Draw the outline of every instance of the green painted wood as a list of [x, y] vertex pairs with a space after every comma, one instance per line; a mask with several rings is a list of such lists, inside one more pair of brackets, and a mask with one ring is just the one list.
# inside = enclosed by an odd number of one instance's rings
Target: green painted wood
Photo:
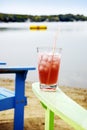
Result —
[[[37, 83], [33, 83], [32, 85], [32, 89], [35, 94], [44, 105], [46, 108], [47, 106], [47, 110], [49, 110], [56, 114], [57, 115], [66, 122], [74, 128], [74, 129], [79, 130], [87, 130], [87, 110], [86, 110], [81, 106], [74, 101], [64, 93], [61, 89], [57, 88], [57, 91], [55, 92], [45, 92], [41, 90], [40, 90], [38, 81]], [[46, 115], [47, 117], [47, 114]]]
[[54, 114], [48, 107], [45, 114], [45, 130], [54, 130]]
[[45, 110], [46, 110], [45, 115], [45, 130], [54, 130], [54, 114], [45, 104], [44, 105], [42, 101], [41, 103], [42, 105]]

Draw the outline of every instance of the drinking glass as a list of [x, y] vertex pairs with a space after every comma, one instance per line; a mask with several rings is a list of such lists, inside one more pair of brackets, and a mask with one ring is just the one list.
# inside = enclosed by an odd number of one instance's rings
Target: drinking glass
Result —
[[60, 68], [61, 52], [62, 48], [55, 48], [55, 50], [51, 49], [53, 48], [45, 47], [39, 47], [37, 48], [38, 56], [38, 73], [40, 85], [40, 89], [46, 91], [56, 91], [58, 80], [59, 72]]

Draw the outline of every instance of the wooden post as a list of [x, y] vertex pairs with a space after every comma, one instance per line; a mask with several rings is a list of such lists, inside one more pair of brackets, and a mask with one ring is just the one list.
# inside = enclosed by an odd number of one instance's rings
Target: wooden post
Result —
[[25, 90], [25, 82], [27, 71], [23, 71], [25, 72], [18, 73], [16, 74], [15, 87], [15, 104], [14, 119], [14, 130], [23, 130], [24, 128], [24, 107], [26, 103], [25, 92], [24, 94]]
[[45, 130], [54, 130], [54, 113], [48, 108], [47, 107], [45, 114]]

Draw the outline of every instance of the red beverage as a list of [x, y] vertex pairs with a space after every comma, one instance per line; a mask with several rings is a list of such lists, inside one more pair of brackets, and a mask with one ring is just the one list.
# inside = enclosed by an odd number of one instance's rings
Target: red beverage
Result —
[[40, 88], [48, 91], [51, 90], [49, 91], [53, 90], [52, 91], [56, 90], [58, 78], [59, 71], [60, 65], [60, 54], [56, 53], [55, 54], [49, 53], [40, 53], [39, 55], [38, 70], [39, 74]]

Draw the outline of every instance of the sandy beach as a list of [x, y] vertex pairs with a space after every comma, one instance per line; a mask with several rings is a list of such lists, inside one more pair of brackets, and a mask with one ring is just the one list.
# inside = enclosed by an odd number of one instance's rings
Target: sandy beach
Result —
[[[32, 91], [32, 83], [30, 82], [26, 82], [26, 90], [25, 95], [27, 96], [28, 100], [28, 104], [29, 105], [25, 106], [24, 125], [24, 130], [44, 130], [44, 116], [45, 112], [41, 105], [39, 101], [36, 97]], [[87, 109], [87, 89], [66, 87], [67, 86], [60, 86], [61, 89], [69, 96], [78, 103], [86, 109]], [[0, 114], [0, 130], [13, 130], [13, 125], [14, 111], [12, 108], [11, 110], [1, 111]], [[75, 130], [72, 128], [57, 116], [55, 114], [55, 130]], [[9, 89], [14, 90], [14, 81], [10, 79], [0, 79], [0, 86], [3, 86]]]

